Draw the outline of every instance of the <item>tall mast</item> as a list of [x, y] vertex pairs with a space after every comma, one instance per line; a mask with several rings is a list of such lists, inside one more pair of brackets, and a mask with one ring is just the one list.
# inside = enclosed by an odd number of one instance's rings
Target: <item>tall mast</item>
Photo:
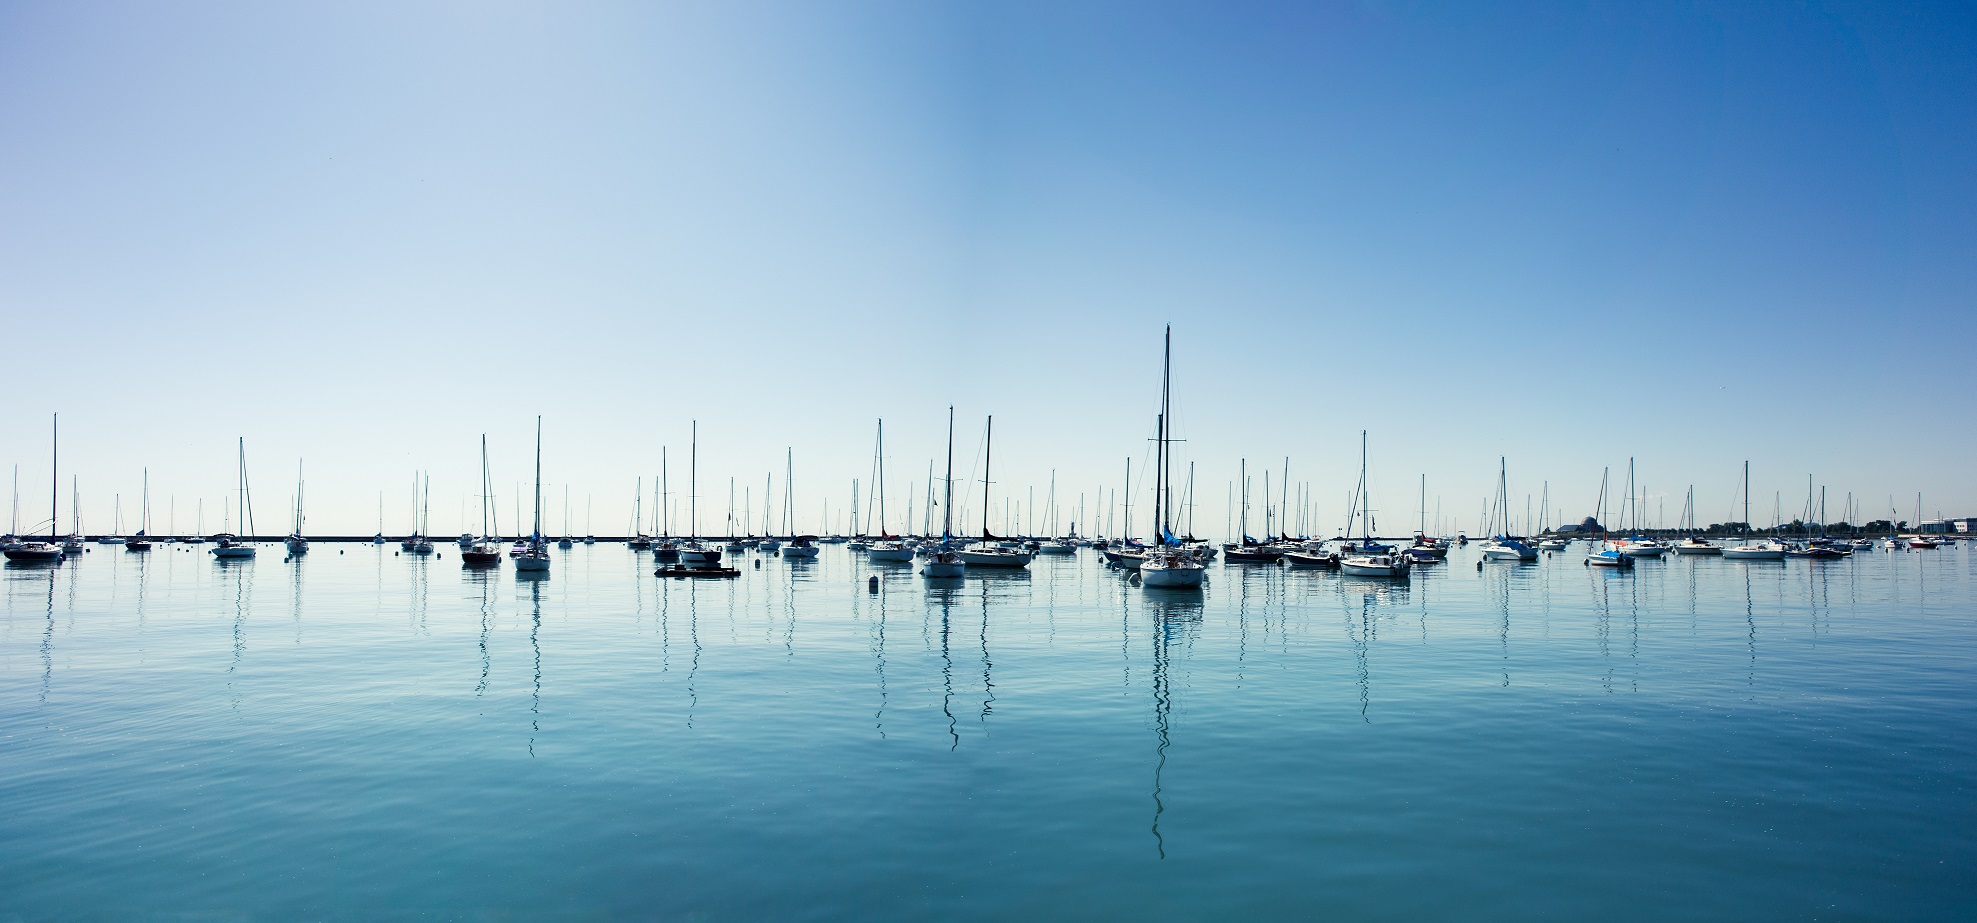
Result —
[[536, 443], [534, 498], [532, 540], [539, 544], [541, 540], [540, 521], [541, 506], [540, 479], [541, 457], [541, 416], [538, 414], [538, 429]]
[[689, 490], [690, 522], [690, 538], [698, 539], [697, 522], [697, 419], [692, 421], [691, 428], [690, 463], [690, 486]]
[[482, 500], [483, 527], [481, 535], [483, 541], [487, 540], [489, 535], [489, 496], [490, 491], [489, 478], [489, 468], [487, 459], [486, 438], [483, 433], [482, 442]]
[[[992, 452], [992, 424], [993, 418], [991, 413], [987, 419], [985, 441], [984, 470], [984, 538], [992, 537], [989, 528], [990, 509], [989, 504], [991, 478]], [[1918, 493], [1918, 510], [1920, 502]]]
[[669, 504], [669, 494], [667, 484], [667, 468], [666, 447], [662, 446], [662, 476], [661, 481], [662, 489], [660, 517], [662, 526], [661, 531], [662, 536], [670, 536], [670, 517], [666, 515]]
[[[58, 517], [59, 478], [58, 474], [59, 452], [59, 415], [57, 412], [51, 420], [51, 512], [50, 533], [51, 541], [55, 535]], [[148, 484], [148, 468], [147, 470], [147, 486]]]
[[946, 466], [946, 475], [944, 480], [945, 498], [943, 503], [944, 515], [943, 542], [951, 536], [952, 522], [952, 493], [953, 424], [954, 420], [953, 406], [950, 404], [950, 418]]
[[887, 536], [884, 504], [884, 490], [883, 481], [884, 467], [883, 444], [883, 422], [881, 417], [878, 422], [878, 451], [879, 455], [877, 466], [879, 521], [879, 534], [882, 539]]

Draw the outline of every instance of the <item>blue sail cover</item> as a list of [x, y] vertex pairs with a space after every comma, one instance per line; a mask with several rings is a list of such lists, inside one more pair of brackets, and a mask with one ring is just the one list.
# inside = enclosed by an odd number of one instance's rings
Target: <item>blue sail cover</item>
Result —
[[1170, 531], [1163, 526], [1161, 530], [1162, 544], [1173, 547], [1178, 547], [1182, 544], [1181, 540]]

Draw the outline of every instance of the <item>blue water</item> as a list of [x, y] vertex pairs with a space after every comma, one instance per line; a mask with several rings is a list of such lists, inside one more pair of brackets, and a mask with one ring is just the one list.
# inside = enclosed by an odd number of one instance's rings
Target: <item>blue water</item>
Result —
[[1977, 563], [1967, 548], [1776, 563], [1673, 558], [1622, 574], [1584, 567], [1576, 550], [1529, 565], [1476, 565], [1472, 547], [1400, 586], [1273, 567], [1216, 566], [1199, 594], [1140, 590], [1092, 559], [1040, 559], [1028, 572], [930, 584], [907, 569], [875, 570], [838, 546], [810, 565], [746, 556], [739, 581], [702, 583], [654, 579], [649, 561], [616, 544], [562, 551], [547, 582], [462, 572], [451, 554], [424, 562], [368, 545], [319, 545], [303, 560], [220, 565], [202, 550], [97, 551], [58, 569], [6, 568], [0, 670], [0, 918], [395, 919], [758, 918], [1977, 919]]

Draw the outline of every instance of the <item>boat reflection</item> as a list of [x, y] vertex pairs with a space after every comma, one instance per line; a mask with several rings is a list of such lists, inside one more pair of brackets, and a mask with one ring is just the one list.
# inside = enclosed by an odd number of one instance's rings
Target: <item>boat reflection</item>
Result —
[[1201, 592], [1195, 588], [1156, 588], [1144, 592], [1145, 609], [1153, 618], [1152, 685], [1156, 750], [1152, 790], [1154, 812], [1150, 827], [1159, 859], [1166, 859], [1165, 840], [1160, 826], [1164, 811], [1164, 771], [1171, 742], [1173, 695], [1171, 680], [1171, 653], [1176, 640], [1190, 642], [1202, 623], [1204, 609]]

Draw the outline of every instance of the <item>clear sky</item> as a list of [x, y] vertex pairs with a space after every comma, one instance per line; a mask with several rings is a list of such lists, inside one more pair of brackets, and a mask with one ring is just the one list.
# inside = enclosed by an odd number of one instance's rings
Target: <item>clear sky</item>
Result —
[[1543, 487], [1572, 519], [1589, 513], [1605, 466], [1620, 480], [1629, 458], [1671, 522], [1693, 483], [1704, 522], [1730, 518], [1741, 463], [1752, 461], [1753, 519], [1768, 523], [1774, 491], [1791, 519], [1812, 475], [1835, 518], [1849, 490], [1868, 513], [1976, 515], [1969, 367], [1977, 322], [1977, 8], [1967, 4], [987, 3], [0, 3], [0, 300], [12, 394], [0, 409], [0, 461], [19, 462], [29, 522], [46, 517], [49, 413], [63, 413], [63, 482], [79, 477], [87, 529], [105, 530], [115, 494], [129, 514], [148, 464], [159, 531], [174, 497], [182, 533], [203, 496], [211, 532], [245, 436], [261, 532], [282, 531], [298, 458], [306, 464], [311, 531], [373, 532], [382, 490], [388, 531], [404, 531], [413, 471], [431, 471], [433, 531], [457, 531], [487, 433], [508, 527], [539, 412], [552, 532], [566, 485], [600, 535], [627, 527], [636, 477], [656, 477], [667, 445], [673, 491], [684, 493], [689, 421], [699, 419], [702, 531], [723, 525], [730, 476], [759, 494], [793, 448], [799, 528], [849, 506], [851, 479], [869, 477], [875, 419], [886, 418], [892, 528], [944, 445], [945, 407], [957, 406], [957, 478], [976, 477], [984, 415], [995, 414], [995, 496], [1043, 501], [1053, 469], [1066, 507], [1142, 469], [1156, 408], [1161, 325], [1174, 323], [1179, 459], [1196, 463], [1197, 532], [1218, 536], [1240, 458], [1309, 484], [1325, 531], [1338, 528], [1368, 429], [1375, 505], [1390, 534], [1416, 522], [1419, 476], [1446, 519], [1472, 529], [1504, 455], [1516, 506]]

